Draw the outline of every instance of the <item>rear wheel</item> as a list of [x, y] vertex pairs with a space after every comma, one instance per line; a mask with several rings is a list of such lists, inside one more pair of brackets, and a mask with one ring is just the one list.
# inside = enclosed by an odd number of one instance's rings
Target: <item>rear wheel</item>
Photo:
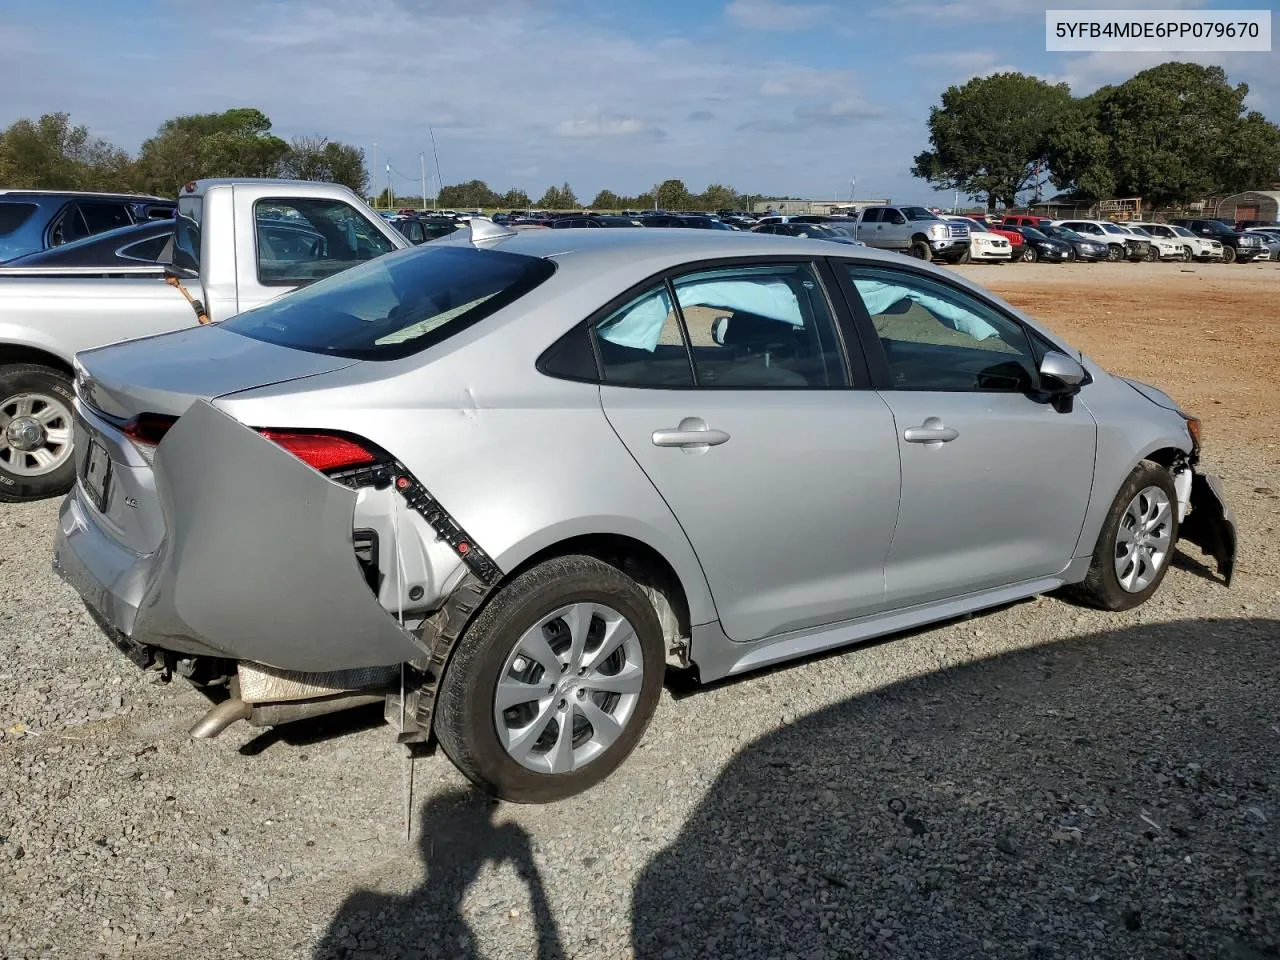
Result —
[[1131, 473], [1116, 496], [1100, 532], [1088, 573], [1084, 581], [1068, 589], [1068, 595], [1084, 604], [1112, 611], [1127, 610], [1142, 604], [1156, 592], [1167, 570], [1177, 538], [1177, 495], [1168, 469], [1150, 461], [1143, 461]]
[[909, 255], [917, 259], [928, 261], [932, 259], [932, 251], [927, 241], [920, 239], [916, 239], [911, 242], [908, 251]]
[[1223, 249], [1223, 262], [1227, 264], [1232, 264], [1237, 260], [1237, 256], [1235, 248], [1224, 244]]
[[604, 779], [632, 752], [652, 717], [661, 691], [665, 666], [663, 634], [652, 604], [634, 581], [614, 567], [590, 556], [568, 556], [550, 559], [524, 572], [498, 591], [466, 630], [441, 682], [434, 729], [446, 754], [469, 779], [491, 793], [513, 802], [542, 803], [573, 796]]
[[68, 491], [74, 482], [75, 468], [72, 450], [74, 392], [70, 378], [58, 369], [35, 364], [11, 364], [0, 367], [0, 502], [25, 502], [59, 495]]

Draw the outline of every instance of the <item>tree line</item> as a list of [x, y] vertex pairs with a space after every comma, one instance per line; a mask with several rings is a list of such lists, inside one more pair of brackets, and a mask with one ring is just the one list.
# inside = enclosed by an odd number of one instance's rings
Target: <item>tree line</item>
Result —
[[[763, 199], [761, 195], [742, 194], [732, 187], [721, 184], [710, 184], [702, 192], [692, 193], [680, 179], [669, 179], [638, 195], [620, 194], [608, 189], [599, 190], [588, 203], [580, 199], [569, 183], [549, 186], [536, 201], [525, 190], [514, 188], [500, 194], [480, 179], [443, 187], [438, 194], [437, 203], [440, 207], [459, 209], [481, 208], [571, 210], [587, 208], [597, 210], [648, 209], [656, 207], [668, 210], [691, 210], [748, 209], [754, 200]], [[378, 197], [378, 205], [394, 206], [385, 190]]]
[[994, 209], [996, 205], [1015, 206], [1020, 195], [1039, 191], [1049, 184], [1086, 202], [1119, 197], [1142, 197], [1146, 203], [1161, 207], [1251, 189], [1271, 189], [1280, 178], [1280, 128], [1256, 111], [1246, 111], [1247, 84], [1230, 85], [1222, 67], [1171, 61], [1141, 72], [1119, 85], [1105, 86], [1087, 97], [1073, 97], [1067, 84], [1054, 84], [1020, 73], [999, 73], [947, 88], [928, 120], [931, 148], [916, 155], [911, 173], [940, 189], [955, 190]]
[[136, 156], [90, 134], [84, 126], [73, 125], [67, 113], [46, 114], [37, 119], [20, 119], [0, 132], [0, 186], [11, 188], [140, 192], [171, 197], [188, 181], [208, 177], [281, 177], [342, 183], [363, 196], [368, 182], [363, 149], [319, 136], [298, 137], [288, 142], [272, 134], [270, 118], [255, 108], [235, 108], [220, 113], [198, 114], [171, 118], [143, 143]]

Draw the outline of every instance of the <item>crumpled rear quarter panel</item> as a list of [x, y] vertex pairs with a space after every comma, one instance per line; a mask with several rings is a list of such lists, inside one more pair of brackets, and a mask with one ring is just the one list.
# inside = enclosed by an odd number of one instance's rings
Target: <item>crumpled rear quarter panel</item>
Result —
[[380, 605], [362, 578], [353, 550], [352, 525], [356, 492], [333, 482], [202, 400], [183, 415], [156, 449], [156, 483], [167, 530], [158, 574], [140, 607], [133, 639], [164, 646], [166, 636], [191, 636], [233, 658], [252, 660], [287, 670], [322, 671], [395, 664], [421, 656], [423, 651]]

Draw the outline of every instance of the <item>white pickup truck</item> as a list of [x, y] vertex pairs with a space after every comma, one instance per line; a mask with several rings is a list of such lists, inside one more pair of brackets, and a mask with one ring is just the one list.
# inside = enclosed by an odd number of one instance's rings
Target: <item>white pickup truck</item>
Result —
[[119, 341], [158, 334], [203, 322], [215, 322], [274, 299], [298, 287], [410, 244], [404, 237], [347, 188], [333, 184], [284, 180], [214, 179], [187, 183], [180, 192], [171, 247], [157, 264], [110, 268], [0, 267], [0, 501], [17, 502], [59, 495], [75, 481], [72, 451], [72, 359], [77, 352]]

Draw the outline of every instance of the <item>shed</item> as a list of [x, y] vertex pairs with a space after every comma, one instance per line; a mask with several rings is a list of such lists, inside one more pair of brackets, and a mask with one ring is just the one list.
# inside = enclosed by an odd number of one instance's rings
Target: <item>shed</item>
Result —
[[1217, 217], [1224, 220], [1241, 221], [1264, 221], [1275, 222], [1280, 221], [1280, 191], [1266, 191], [1256, 190], [1243, 192], [1225, 197], [1218, 206]]

